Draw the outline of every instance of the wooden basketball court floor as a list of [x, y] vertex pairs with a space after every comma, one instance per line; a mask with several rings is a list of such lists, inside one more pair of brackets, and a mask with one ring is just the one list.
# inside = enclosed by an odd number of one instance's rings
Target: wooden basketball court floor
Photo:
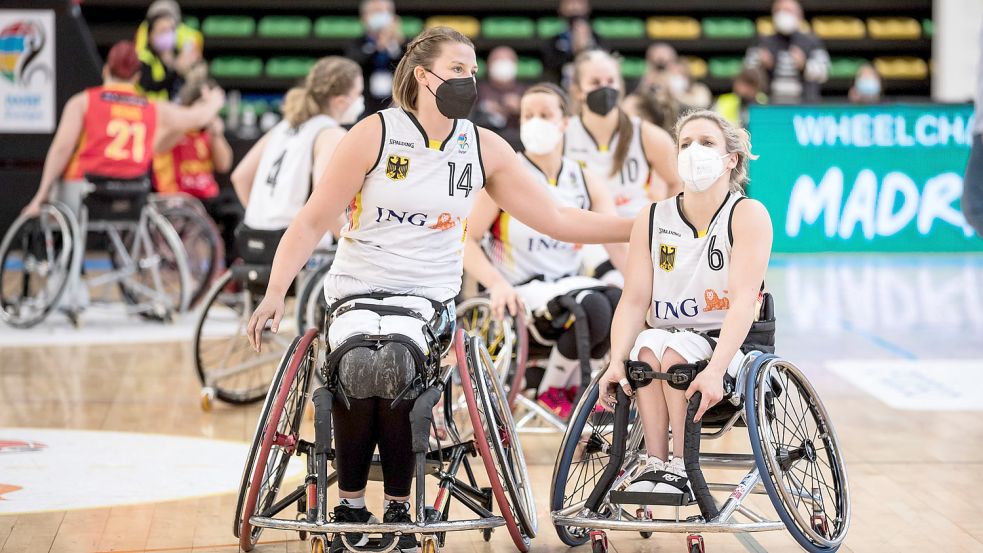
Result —
[[[830, 412], [841, 441], [849, 473], [853, 512], [851, 530], [841, 552], [983, 552], [983, 324], [983, 256], [968, 255], [919, 257], [796, 257], [774, 259], [767, 284], [778, 300], [779, 352], [799, 364], [813, 382]], [[213, 443], [243, 451], [254, 430], [259, 407], [218, 406], [208, 414], [198, 408], [198, 383], [191, 367], [189, 340], [109, 344], [36, 345], [43, 328], [28, 334], [0, 327], [0, 535], [0, 552], [237, 552], [231, 528], [236, 492], [225, 483], [216, 490], [212, 480], [238, 481], [241, 464], [227, 468], [225, 477], [195, 477], [197, 463], [207, 464], [210, 453], [193, 444]], [[550, 525], [546, 503], [559, 436], [529, 436], [523, 440], [539, 509], [539, 536], [533, 542], [533, 552], [566, 552]], [[611, 533], [614, 552], [684, 551], [684, 536], [658, 534], [647, 541], [632, 533]], [[37, 469], [33, 482], [55, 481], [78, 465], [90, 466], [55, 489], [54, 497], [33, 497], [31, 486], [11, 479], [26, 472], [4, 474], [4, 456]], [[91, 487], [96, 478], [106, 478], [106, 490], [129, 478], [128, 485], [149, 495], [142, 501], [95, 493], [80, 499], [79, 508], [43, 508]], [[475, 531], [450, 536], [446, 551], [483, 552], [512, 550], [506, 531], [499, 529], [487, 545]], [[183, 473], [167, 469], [177, 463], [130, 467], [101, 461], [87, 465], [87, 455], [107, 454], [109, 458], [162, 458], [179, 451]], [[309, 551], [295, 534], [267, 531], [256, 551], [261, 553]], [[799, 551], [786, 532], [755, 534], [759, 551]], [[735, 537], [727, 535], [705, 535], [708, 552], [745, 551]], [[738, 428], [713, 447], [728, 451], [748, 451], [747, 432]], [[89, 430], [71, 447], [43, 449], [46, 440], [57, 441], [65, 430]], [[379, 488], [371, 488], [369, 508], [380, 514]], [[142, 443], [117, 432], [145, 434], [158, 441]], [[207, 494], [163, 495], [178, 489], [207, 489]], [[130, 320], [127, 326], [143, 324], [148, 337], [159, 327]], [[83, 445], [106, 436], [95, 449]], [[175, 445], [183, 436], [202, 439]], [[20, 503], [33, 505], [28, 513], [17, 509]], [[770, 514], [768, 503], [755, 502]]]

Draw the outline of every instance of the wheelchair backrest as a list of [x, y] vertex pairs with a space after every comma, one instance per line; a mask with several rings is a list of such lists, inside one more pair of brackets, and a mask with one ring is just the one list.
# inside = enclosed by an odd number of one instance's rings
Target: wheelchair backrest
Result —
[[279, 243], [286, 229], [263, 230], [251, 228], [241, 223], [235, 230], [236, 245], [244, 264], [253, 265], [271, 266]]
[[150, 179], [145, 176], [132, 179], [123, 179], [87, 174], [85, 178], [88, 190], [84, 200], [90, 221], [138, 221], [152, 189]]

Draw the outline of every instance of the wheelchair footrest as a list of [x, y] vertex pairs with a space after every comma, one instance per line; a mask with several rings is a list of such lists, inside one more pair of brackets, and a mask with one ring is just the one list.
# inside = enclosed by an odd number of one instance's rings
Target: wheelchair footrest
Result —
[[667, 493], [645, 492], [610, 491], [610, 502], [617, 504], [644, 505], [677, 506], [687, 506], [695, 504], [694, 498], [688, 493]]

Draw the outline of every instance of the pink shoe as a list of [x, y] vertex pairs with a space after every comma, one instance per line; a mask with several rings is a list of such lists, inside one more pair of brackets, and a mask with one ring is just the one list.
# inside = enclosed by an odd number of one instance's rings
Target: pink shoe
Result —
[[567, 396], [566, 390], [559, 388], [550, 388], [538, 397], [538, 402], [562, 419], [566, 419], [570, 416], [573, 406]]

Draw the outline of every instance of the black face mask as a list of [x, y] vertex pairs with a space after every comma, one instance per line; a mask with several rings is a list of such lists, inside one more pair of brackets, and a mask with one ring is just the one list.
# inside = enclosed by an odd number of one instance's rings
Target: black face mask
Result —
[[606, 116], [617, 105], [619, 94], [617, 89], [610, 87], [601, 87], [587, 94], [586, 99], [587, 107], [594, 113], [602, 116]]
[[428, 85], [427, 89], [436, 97], [436, 105], [441, 114], [450, 119], [462, 119], [470, 115], [477, 98], [476, 84], [472, 77], [468, 77], [448, 79], [443, 79], [428, 69], [428, 71], [442, 81], [435, 93]]
[[668, 66], [668, 64], [664, 62], [656, 62], [652, 64], [653, 69], [658, 72], [663, 72], [667, 70]]

